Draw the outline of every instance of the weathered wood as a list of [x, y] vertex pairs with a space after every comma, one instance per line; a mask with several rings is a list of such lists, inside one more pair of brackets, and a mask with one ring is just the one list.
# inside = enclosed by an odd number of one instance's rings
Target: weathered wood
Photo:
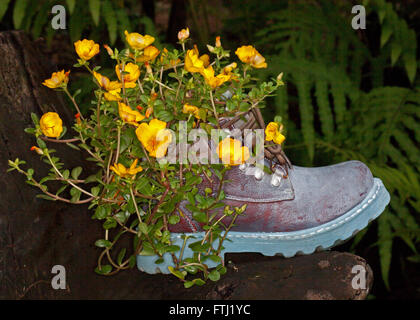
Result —
[[[23, 129], [31, 124], [30, 111], [39, 114], [48, 111], [57, 111], [69, 129], [73, 119], [69, 110], [59, 95], [40, 84], [55, 70], [34, 42], [21, 32], [0, 32], [0, 153], [0, 184], [2, 188], [0, 195], [0, 299], [30, 298], [35, 299], [253, 299], [361, 299], [365, 298], [372, 283], [372, 271], [362, 258], [346, 253], [328, 252], [288, 259], [277, 257], [263, 257], [257, 254], [234, 254], [226, 256], [226, 261], [232, 260], [234, 264], [228, 264], [228, 273], [217, 283], [211, 282], [204, 286], [187, 289], [175, 278], [171, 276], [144, 274], [135, 269], [122, 272], [112, 277], [105, 277], [94, 274], [96, 260], [100, 250], [94, 246], [94, 241], [102, 236], [101, 224], [91, 219], [86, 205], [78, 206], [36, 199], [37, 190], [25, 183], [23, 176], [16, 173], [6, 173], [8, 159], [22, 158], [34, 169], [37, 177], [43, 176], [49, 168], [29, 149], [35, 143], [33, 136], [24, 133]], [[53, 290], [51, 286], [51, 268], [55, 265], [64, 265], [67, 273], [67, 290]], [[81, 163], [85, 167], [90, 165], [83, 161], [83, 155], [72, 149], [54, 145], [66, 165], [73, 167]], [[351, 270], [357, 263], [367, 269], [367, 290], [354, 290], [351, 286], [352, 275]]]

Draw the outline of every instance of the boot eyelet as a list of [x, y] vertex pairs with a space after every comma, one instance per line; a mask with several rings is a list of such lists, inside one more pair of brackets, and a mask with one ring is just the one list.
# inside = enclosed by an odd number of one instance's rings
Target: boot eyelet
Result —
[[271, 184], [272, 186], [276, 187], [280, 186], [282, 177], [277, 175], [278, 174], [274, 174], [272, 175]]
[[244, 164], [239, 165], [239, 170], [244, 171], [247, 169], [247, 164], [243, 163]]
[[254, 175], [257, 181], [258, 180], [262, 180], [264, 176], [264, 171], [258, 168], [255, 168], [255, 172]]

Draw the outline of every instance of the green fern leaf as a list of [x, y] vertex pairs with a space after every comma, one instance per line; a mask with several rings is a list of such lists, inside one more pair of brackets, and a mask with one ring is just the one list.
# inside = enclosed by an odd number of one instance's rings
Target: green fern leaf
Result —
[[70, 15], [73, 14], [76, 3], [76, 0], [66, 0], [69, 10]]
[[1, 21], [8, 8], [8, 6], [10, 2], [10, 0], [2, 0], [4, 1], [0, 1], [0, 21]]
[[95, 25], [98, 26], [100, 18], [100, 14], [101, 0], [89, 0], [89, 8]]
[[382, 277], [383, 280], [387, 289], [390, 290], [389, 281], [389, 273], [391, 261], [392, 253], [392, 235], [391, 237], [392, 231], [391, 226], [388, 217], [389, 213], [387, 209], [381, 216], [378, 220], [378, 243], [380, 258], [380, 262]]
[[27, 5], [30, 3], [26, 0], [16, 0], [14, 7], [13, 14], [13, 21], [15, 29], [19, 29], [25, 16]]
[[110, 0], [105, 0], [102, 6], [103, 12], [103, 13], [107, 26], [110, 40], [110, 44], [113, 45], [115, 42], [117, 38], [117, 20], [115, 19], [115, 15], [116, 15], [112, 4]]

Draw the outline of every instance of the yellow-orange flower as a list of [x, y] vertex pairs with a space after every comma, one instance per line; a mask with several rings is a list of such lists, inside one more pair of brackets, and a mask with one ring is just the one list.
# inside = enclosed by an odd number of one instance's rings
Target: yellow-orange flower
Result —
[[195, 106], [187, 104], [184, 104], [182, 112], [186, 114], [192, 114], [198, 119], [200, 119], [199, 112], [199, 108]]
[[133, 179], [135, 175], [139, 172], [143, 171], [143, 168], [139, 165], [137, 168], [138, 159], [135, 159], [129, 168], [127, 168], [123, 165], [120, 163], [110, 166], [110, 169], [114, 171], [117, 175], [123, 178], [130, 177], [130, 175]]
[[248, 147], [242, 146], [241, 142], [233, 138], [227, 137], [218, 144], [217, 151], [219, 157], [225, 165], [238, 165], [242, 164], [249, 159], [250, 155]]
[[68, 74], [69, 76], [70, 71], [65, 72], [64, 70], [60, 70], [62, 71], [52, 73], [51, 78], [45, 80], [42, 84], [48, 87], [53, 89], [57, 88], [64, 87], [66, 86], [69, 80]]
[[138, 126], [138, 122], [142, 121], [145, 117], [136, 110], [132, 110], [131, 107], [130, 107], [125, 104], [121, 102], [118, 102], [118, 107], [120, 118], [125, 122]]
[[120, 97], [121, 87], [120, 89], [112, 90], [104, 93], [104, 96], [107, 101], [121, 101], [122, 99], [121, 95]]
[[[127, 72], [123, 74], [124, 82], [124, 86], [127, 88], [134, 88], [136, 85], [135, 81], [136, 82], [140, 75], [140, 69], [137, 65], [130, 62], [130, 63], [126, 64], [124, 70], [122, 71]], [[116, 65], [115, 70], [119, 80], [122, 81], [122, 79], [120, 69], [122, 69], [122, 65]]]
[[270, 122], [266, 127], [265, 132], [266, 137], [265, 140], [268, 141], [272, 141], [277, 144], [281, 144], [285, 139], [285, 137], [279, 130], [279, 128], [278, 123], [274, 122]]
[[187, 28], [183, 29], [182, 30], [178, 32], [178, 39], [182, 42], [183, 42], [187, 39], [188, 39], [190, 34], [188, 26]]
[[116, 81], [111, 81], [105, 76], [101, 74], [94, 71], [93, 70], [93, 74], [98, 83], [101, 87], [102, 88], [108, 92], [104, 92], [104, 96], [107, 101], [119, 101], [122, 99], [121, 98], [119, 94], [121, 91], [122, 84], [120, 82]]
[[211, 86], [214, 89], [219, 86], [220, 86], [231, 78], [231, 74], [230, 73], [228, 74], [222, 73], [216, 76], [214, 76], [214, 71], [211, 65], [200, 72], [203, 76], [207, 84]]
[[157, 119], [153, 119], [148, 123], [141, 123], [136, 130], [137, 137], [144, 147], [149, 153], [149, 155], [153, 157], [160, 158], [166, 154], [168, 147], [172, 140], [172, 135], [170, 130], [166, 129], [166, 122]]
[[151, 61], [155, 59], [157, 57], [160, 52], [157, 48], [151, 45], [151, 46], [146, 47], [143, 52], [143, 54], [138, 57], [137, 57], [136, 61], [139, 62]]
[[237, 67], [237, 63], [236, 62], [232, 62], [234, 63], [231, 63], [223, 68], [222, 73], [226, 75], [232, 74], [230, 73]]
[[198, 46], [194, 45], [194, 49], [188, 50], [186, 54], [184, 69], [192, 73], [199, 72], [200, 72], [209, 65], [209, 56], [206, 54], [199, 56], [199, 52], [197, 47]]
[[98, 83], [101, 87], [102, 88], [107, 91], [112, 91], [120, 89], [122, 86], [122, 84], [120, 82], [116, 81], [109, 81], [111, 80], [107, 77], [101, 74], [94, 71], [93, 70], [93, 74]]
[[99, 53], [100, 49], [99, 48], [99, 44], [95, 43], [93, 40], [82, 39], [84, 40], [79, 40], [74, 43], [75, 48], [76, 52], [80, 58], [84, 60], [88, 60], [90, 59]]
[[125, 32], [126, 39], [128, 43], [133, 49], [142, 50], [150, 45], [154, 42], [155, 38], [149, 35], [144, 35], [144, 36], [138, 33], [129, 33], [126, 29]]
[[48, 112], [44, 114], [43, 115], [40, 120], [40, 127], [43, 134], [48, 137], [52, 137], [56, 138], [59, 137], [63, 130], [62, 121], [58, 114], [54, 112]]
[[247, 46], [243, 46], [239, 48], [234, 53], [238, 56], [241, 61], [245, 63], [250, 65], [255, 68], [266, 68], [267, 66], [267, 62], [266, 64], [265, 59], [253, 46], [249, 45]]

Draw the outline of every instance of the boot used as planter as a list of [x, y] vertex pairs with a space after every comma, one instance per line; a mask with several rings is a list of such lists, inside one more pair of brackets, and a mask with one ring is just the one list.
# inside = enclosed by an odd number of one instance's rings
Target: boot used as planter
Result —
[[[390, 196], [380, 179], [373, 177], [368, 167], [360, 161], [349, 161], [324, 167], [312, 168], [293, 166], [279, 147], [274, 155], [272, 146], [264, 151], [267, 156], [264, 160], [265, 167], [270, 168], [272, 172], [267, 174], [262, 169], [245, 163], [234, 167], [226, 172], [225, 179], [229, 181], [224, 185], [223, 190], [226, 196], [224, 203], [231, 207], [247, 206], [246, 214], [238, 216], [227, 238], [222, 253], [245, 252], [256, 252], [268, 256], [280, 255], [287, 258], [300, 254], [309, 254], [331, 248], [346, 241], [364, 228], [381, 214], [389, 202]], [[171, 228], [172, 233], [171, 238], [175, 244], [182, 246], [185, 236], [191, 237], [186, 243], [184, 256], [193, 256], [193, 251], [187, 246], [196, 239], [206, 236], [201, 224], [193, 218], [193, 213], [188, 208], [189, 202], [185, 199], [179, 206], [183, 214], [179, 223]], [[137, 261], [139, 269], [148, 273], [169, 273], [168, 266], [173, 266], [171, 255], [165, 254], [165, 263], [156, 266], [157, 256], [138, 256]], [[211, 182], [203, 176], [203, 182], [199, 188], [203, 195], [206, 187], [216, 191], [219, 181], [216, 176]], [[248, 123], [260, 123], [265, 128], [260, 111], [256, 108]], [[225, 128], [235, 129], [233, 122], [225, 121]], [[209, 262], [209, 266], [214, 267], [218, 264]], [[231, 221], [227, 217], [226, 224]]]
[[[170, 51], [153, 46], [154, 37], [125, 31], [128, 47], [121, 51], [103, 45], [111, 59], [115, 60], [115, 74], [102, 73], [99, 66], [94, 67], [94, 58], [102, 49], [94, 41], [85, 39], [75, 42], [75, 50], [79, 58], [76, 67], [86, 68], [96, 85], [92, 105], [81, 107], [66, 85], [71, 78], [70, 71], [61, 70], [42, 82], [44, 86], [67, 94], [76, 110], [71, 138], [57, 112], [45, 112], [40, 118], [32, 113], [33, 127], [24, 130], [34, 136], [33, 156], [38, 156], [52, 168], [43, 179], [20, 159], [9, 160], [10, 171], [17, 171], [26, 177], [27, 183], [39, 189], [43, 199], [76, 204], [89, 204], [93, 220], [99, 220], [105, 231], [94, 244], [102, 250], [95, 271], [102, 275], [110, 275], [136, 266], [147, 273], [171, 273], [181, 280], [186, 288], [204, 284], [207, 280], [216, 281], [228, 271], [223, 254], [230, 252], [257, 252], [270, 256], [279, 254], [289, 258], [300, 253], [309, 254], [319, 249], [326, 249], [354, 235], [382, 212], [389, 201], [389, 195], [379, 179], [373, 178], [368, 168], [360, 162], [352, 161], [321, 168], [305, 168], [293, 166], [282, 150], [286, 129], [277, 117], [266, 126], [260, 112], [261, 102], [283, 85], [282, 75], [257, 85], [251, 75], [268, 66], [263, 56], [252, 46], [243, 46], [234, 51], [240, 62], [232, 62], [232, 55], [221, 46], [220, 38], [216, 40], [215, 46], [207, 46], [212, 58], [207, 54], [200, 55], [196, 45], [187, 50], [189, 30], [185, 28], [178, 35], [182, 49]], [[97, 165], [98, 173], [87, 176], [81, 167], [67, 168], [53, 148], [56, 143], [85, 152], [88, 160]], [[47, 186], [53, 180], [53, 188]]]

